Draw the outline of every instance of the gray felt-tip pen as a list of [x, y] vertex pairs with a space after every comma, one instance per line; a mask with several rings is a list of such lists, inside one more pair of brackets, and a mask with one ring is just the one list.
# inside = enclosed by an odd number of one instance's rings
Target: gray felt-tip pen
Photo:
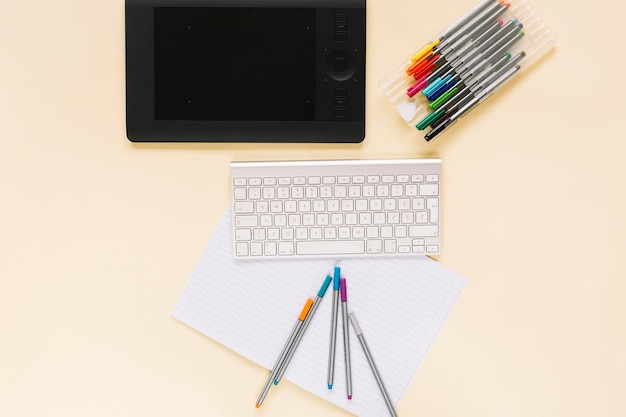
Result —
[[390, 413], [392, 417], [397, 417], [397, 416], [385, 387], [378, 370], [374, 362], [369, 349], [355, 315], [354, 313], [350, 313], [349, 317], [358, 339], [362, 347], [371, 369], [385, 401]]
[[334, 381], [334, 373], [336, 350], [336, 340], [338, 316], [340, 281], [340, 269], [337, 265], [334, 269], [333, 284], [333, 292], [332, 305], [330, 338], [328, 371], [327, 378], [327, 383], [328, 389], [332, 389]]
[[342, 311], [343, 323], [344, 354], [345, 360], [347, 397], [350, 401], [352, 398], [352, 383], [351, 360], [348, 317], [347, 294], [346, 282], [345, 278], [340, 278], [340, 291]]

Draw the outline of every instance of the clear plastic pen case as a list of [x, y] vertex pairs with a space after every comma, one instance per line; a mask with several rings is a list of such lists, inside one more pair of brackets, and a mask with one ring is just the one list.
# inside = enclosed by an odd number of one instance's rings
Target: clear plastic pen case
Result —
[[534, 10], [526, 0], [483, 0], [420, 48], [407, 55], [405, 60], [379, 81], [379, 85], [405, 122], [423, 135], [428, 142], [451, 126], [490, 96], [502, 85], [516, 76], [555, 46], [556, 40]]

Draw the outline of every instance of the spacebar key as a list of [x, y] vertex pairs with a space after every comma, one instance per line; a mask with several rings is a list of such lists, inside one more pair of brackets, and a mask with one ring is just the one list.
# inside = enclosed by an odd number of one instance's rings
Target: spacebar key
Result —
[[365, 254], [365, 241], [346, 241], [342, 240], [340, 241], [300, 241], [296, 243], [296, 251], [297, 255], [326, 255], [359, 254]]

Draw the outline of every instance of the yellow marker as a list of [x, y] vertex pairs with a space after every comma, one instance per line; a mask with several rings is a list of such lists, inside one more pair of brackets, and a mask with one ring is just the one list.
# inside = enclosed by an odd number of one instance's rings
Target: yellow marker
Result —
[[434, 47], [439, 44], [440, 40], [441, 39], [436, 39], [436, 40], [432, 42], [426, 46], [421, 50], [414, 55], [411, 59], [414, 63], [418, 61], [424, 57], [427, 53], [431, 52]]

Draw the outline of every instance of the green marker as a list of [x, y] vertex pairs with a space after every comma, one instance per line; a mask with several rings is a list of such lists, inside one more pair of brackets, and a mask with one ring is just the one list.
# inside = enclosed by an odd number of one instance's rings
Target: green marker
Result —
[[432, 110], [436, 110], [438, 108], [443, 104], [451, 97], [455, 95], [459, 90], [458, 86], [453, 88], [449, 90], [444, 93], [438, 98], [431, 103], [430, 102], [429, 106]]

